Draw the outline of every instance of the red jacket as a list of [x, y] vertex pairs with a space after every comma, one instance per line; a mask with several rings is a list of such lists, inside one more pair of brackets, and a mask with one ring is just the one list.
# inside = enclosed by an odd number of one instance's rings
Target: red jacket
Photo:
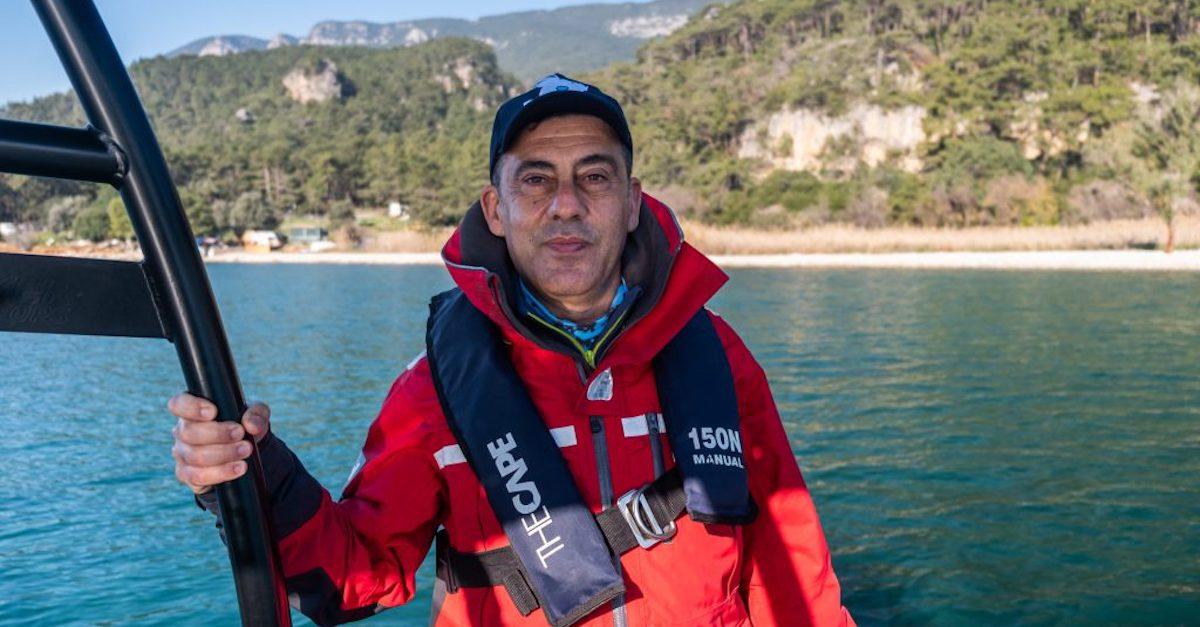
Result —
[[[414, 574], [428, 553], [436, 530], [443, 525], [455, 550], [479, 553], [508, 544], [476, 477], [446, 424], [423, 353], [398, 377], [368, 434], [361, 462], [338, 502], [316, 484], [277, 439], [264, 446], [263, 457], [273, 489], [282, 541], [280, 551], [289, 586], [305, 613], [322, 624], [352, 620], [407, 602], [415, 596]], [[556, 440], [585, 503], [598, 513], [608, 500], [654, 479], [646, 416], [660, 411], [650, 359], [727, 280], [725, 273], [684, 242], [670, 209], [646, 195], [640, 225], [625, 258], [625, 277], [638, 277], [646, 286], [644, 311], [610, 344], [584, 382], [572, 355], [547, 348], [510, 316], [502, 240], [487, 234], [476, 206], [442, 252], [451, 276], [472, 303], [501, 329], [517, 370]], [[682, 516], [674, 541], [623, 554], [620, 562], [627, 590], [624, 601], [601, 607], [578, 624], [590, 626], [611, 625], [622, 617], [627, 625], [850, 625], [820, 523], [774, 404], [763, 371], [728, 324], [712, 313], [735, 379], [750, 490], [761, 514], [748, 526], [701, 524]], [[434, 599], [435, 625], [546, 625], [540, 610], [523, 618], [503, 588], [462, 588]], [[588, 385], [607, 370], [613, 380], [611, 400], [587, 400]], [[660, 434], [668, 469], [672, 464], [668, 440]], [[606, 473], [612, 485], [601, 485]]]

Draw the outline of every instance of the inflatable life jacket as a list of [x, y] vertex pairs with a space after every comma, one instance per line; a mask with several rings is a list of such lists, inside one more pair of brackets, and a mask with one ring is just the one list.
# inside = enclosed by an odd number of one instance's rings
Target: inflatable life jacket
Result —
[[728, 360], [707, 312], [701, 309], [653, 360], [656, 384], [676, 464], [672, 471], [618, 499], [616, 505], [594, 515], [584, 503], [560, 453], [514, 367], [493, 323], [456, 289], [438, 295], [431, 301], [426, 341], [433, 382], [446, 419], [467, 460], [482, 485], [511, 546], [478, 554], [457, 554], [441, 536], [438, 542], [438, 575], [452, 593], [460, 587], [504, 586], [524, 616], [540, 606], [551, 626], [568, 626], [626, 591], [615, 560], [630, 549], [650, 547], [674, 535], [674, 521], [685, 512], [694, 520], [706, 523], [748, 524], [758, 513], [749, 493], [742, 451], [736, 398]]

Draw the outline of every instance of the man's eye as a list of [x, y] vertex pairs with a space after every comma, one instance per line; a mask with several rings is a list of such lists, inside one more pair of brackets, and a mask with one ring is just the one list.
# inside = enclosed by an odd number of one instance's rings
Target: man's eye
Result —
[[543, 176], [537, 175], [527, 176], [523, 181], [524, 183], [530, 185], [540, 185], [545, 183], [547, 179]]
[[609, 179], [606, 175], [599, 173], [594, 173], [586, 175], [585, 180], [589, 182], [596, 183], [607, 181]]

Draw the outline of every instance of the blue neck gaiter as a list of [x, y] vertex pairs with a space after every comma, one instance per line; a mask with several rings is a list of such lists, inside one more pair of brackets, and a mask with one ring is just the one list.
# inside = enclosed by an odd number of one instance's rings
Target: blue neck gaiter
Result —
[[561, 318], [550, 311], [528, 288], [523, 280], [519, 280], [521, 292], [521, 306], [525, 315], [532, 315], [556, 326], [575, 338], [586, 349], [591, 350], [613, 321], [613, 312], [621, 306], [627, 297], [628, 289], [625, 282], [622, 278], [608, 311], [590, 324], [580, 324]]

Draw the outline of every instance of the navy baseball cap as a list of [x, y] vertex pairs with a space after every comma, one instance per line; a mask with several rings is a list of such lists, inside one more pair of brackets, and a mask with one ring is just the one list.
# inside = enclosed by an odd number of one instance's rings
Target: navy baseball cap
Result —
[[497, 111], [493, 126], [490, 150], [489, 175], [493, 174], [500, 157], [510, 146], [518, 134], [524, 127], [552, 116], [564, 114], [583, 114], [595, 116], [607, 123], [615, 132], [619, 141], [632, 153], [633, 149], [631, 134], [622, 108], [617, 101], [594, 86], [571, 79], [556, 72], [536, 82], [532, 89], [505, 102]]

